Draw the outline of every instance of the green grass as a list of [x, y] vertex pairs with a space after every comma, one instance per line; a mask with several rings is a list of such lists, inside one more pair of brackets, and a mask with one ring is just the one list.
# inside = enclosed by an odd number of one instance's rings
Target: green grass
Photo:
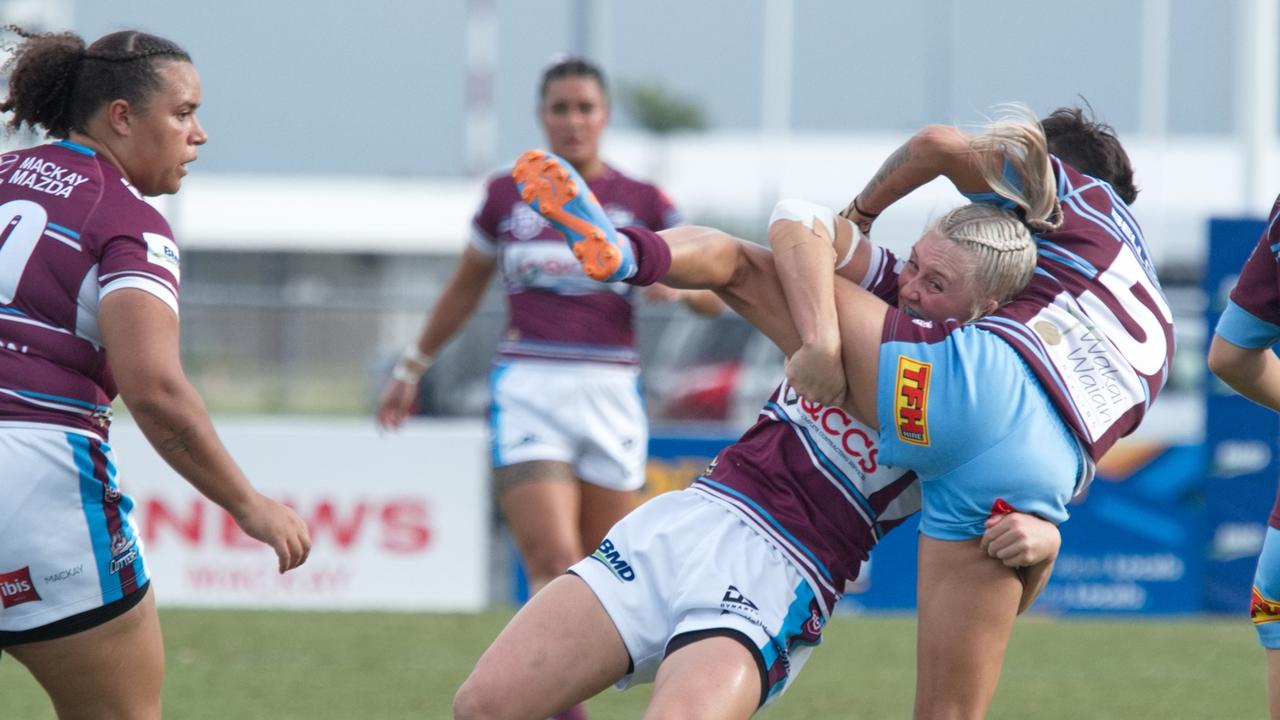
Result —
[[[509, 617], [507, 612], [466, 615], [363, 613], [306, 613], [167, 610], [162, 611], [168, 663], [165, 691], [166, 718], [173, 720], [370, 718], [376, 720], [448, 718], [452, 694], [484, 648]], [[1192, 720], [1265, 718], [1264, 657], [1247, 620], [1193, 619], [1167, 621], [1079, 621], [1032, 617], [1018, 622], [990, 718], [1087, 718], [1091, 720], [1153, 718]], [[814, 653], [793, 689], [762, 717], [774, 719], [909, 718], [914, 682], [914, 622], [910, 617], [838, 617], [828, 627], [823, 645]], [[0, 718], [50, 720], [54, 717], [40, 688], [11, 657], [0, 662]], [[610, 690], [588, 704], [593, 718], [639, 718], [650, 691], [646, 686], [622, 693]], [[121, 658], [121, 672], [128, 672], [127, 658]]]

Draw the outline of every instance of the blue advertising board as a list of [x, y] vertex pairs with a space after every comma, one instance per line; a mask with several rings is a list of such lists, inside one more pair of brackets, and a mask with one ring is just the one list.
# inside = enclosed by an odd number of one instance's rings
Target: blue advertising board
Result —
[[[1072, 504], [1070, 520], [1061, 526], [1063, 546], [1051, 579], [1034, 606], [1035, 611], [1082, 614], [1176, 614], [1200, 611], [1203, 580], [1203, 529], [1201, 515], [1194, 498], [1204, 472], [1203, 446], [1121, 446], [1117, 447], [1120, 460], [1104, 463], [1086, 496]], [[887, 536], [875, 550], [859, 589], [846, 596], [843, 606], [851, 610], [912, 610], [915, 606], [916, 552], [916, 523], [914, 519]]]
[[[1112, 614], [1197, 612], [1201, 609], [1204, 578], [1204, 524], [1197, 493], [1204, 477], [1205, 458], [1203, 445], [1158, 446], [1122, 443], [1104, 462], [1084, 501], [1071, 506], [1072, 519], [1062, 526], [1063, 546], [1053, 578], [1034, 608], [1039, 611]], [[913, 518], [886, 537], [875, 550], [858, 584], [846, 597], [842, 608], [853, 611], [910, 611], [915, 609], [917, 520]], [[711, 435], [692, 436], [655, 434], [651, 441], [649, 480], [660, 491], [684, 487], [732, 437]]]
[[[1274, 501], [1280, 469], [1277, 465], [1277, 441], [1280, 436], [1280, 420], [1275, 413], [1238, 395], [1206, 370], [1205, 446], [1209, 465], [1204, 488], [1205, 518], [1209, 538], [1205, 571], [1204, 609], [1215, 612], [1246, 613], [1254, 567], [1265, 533], [1267, 516]], [[1209, 255], [1204, 280], [1207, 302], [1206, 326], [1211, 333], [1224, 309], [1240, 269], [1266, 226], [1263, 219], [1213, 219], [1210, 223]]]

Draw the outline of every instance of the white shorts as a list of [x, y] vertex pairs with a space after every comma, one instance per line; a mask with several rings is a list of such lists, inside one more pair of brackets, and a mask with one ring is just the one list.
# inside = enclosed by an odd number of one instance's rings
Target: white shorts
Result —
[[569, 463], [580, 479], [608, 489], [626, 491], [643, 488], [648, 440], [647, 421], [639, 387], [639, 368], [586, 363], [557, 363], [532, 361], [496, 363], [491, 375], [490, 442], [493, 468], [524, 462], [546, 460]]
[[820, 643], [824, 621], [817, 597], [798, 571], [773, 545], [737, 518], [732, 512], [693, 490], [684, 490], [659, 495], [625, 517], [609, 531], [598, 550], [569, 569], [590, 585], [621, 635], [633, 663], [633, 671], [617, 683], [618, 689], [653, 680], [674, 639], [679, 647], [682, 635], [693, 633], [731, 636], [753, 649], [764, 687], [762, 705], [779, 697], [801, 669], [813, 647]]
[[0, 425], [0, 545], [0, 632], [18, 632], [36, 628], [119, 601], [145, 585], [149, 578], [137, 529], [132, 517], [133, 500], [118, 489], [114, 455], [108, 444], [94, 437], [49, 426], [20, 426]]

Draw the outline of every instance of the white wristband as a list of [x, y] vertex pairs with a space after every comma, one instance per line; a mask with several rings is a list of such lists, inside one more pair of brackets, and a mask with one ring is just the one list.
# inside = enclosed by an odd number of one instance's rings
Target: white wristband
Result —
[[391, 377], [397, 381], [408, 384], [417, 384], [421, 378], [422, 372], [418, 372], [411, 369], [402, 361], [396, 363], [391, 372]]
[[391, 372], [391, 377], [398, 381], [409, 384], [415, 384], [419, 382], [422, 376], [430, 366], [433, 360], [431, 356], [422, 353], [416, 346], [411, 344], [405, 348]]
[[432, 356], [422, 353], [418, 348], [416, 344], [410, 344], [402, 351], [401, 360], [424, 368], [429, 367], [433, 360]]

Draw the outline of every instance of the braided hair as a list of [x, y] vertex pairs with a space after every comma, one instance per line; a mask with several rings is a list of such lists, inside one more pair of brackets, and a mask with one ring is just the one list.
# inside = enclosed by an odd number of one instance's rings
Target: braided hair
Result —
[[958, 207], [939, 218], [930, 228], [952, 242], [966, 249], [973, 262], [974, 274], [973, 288], [977, 297], [969, 319], [974, 320], [982, 314], [981, 306], [987, 298], [995, 299], [1000, 306], [1014, 299], [1027, 285], [1033, 276], [1037, 257], [1035, 242], [1027, 226], [1013, 213], [988, 204], [973, 203]]
[[11, 71], [8, 97], [0, 106], [0, 112], [13, 114], [6, 127], [16, 132], [25, 124], [33, 128], [42, 127], [50, 137], [66, 139], [72, 131], [85, 131], [89, 121], [103, 105], [122, 98], [132, 105], [143, 105], [162, 85], [156, 69], [164, 61], [192, 62], [189, 54], [172, 41], [135, 30], [119, 31], [103, 36], [87, 47], [83, 39], [74, 33], [33, 33], [9, 24], [2, 28], [22, 38], [4, 69]]

